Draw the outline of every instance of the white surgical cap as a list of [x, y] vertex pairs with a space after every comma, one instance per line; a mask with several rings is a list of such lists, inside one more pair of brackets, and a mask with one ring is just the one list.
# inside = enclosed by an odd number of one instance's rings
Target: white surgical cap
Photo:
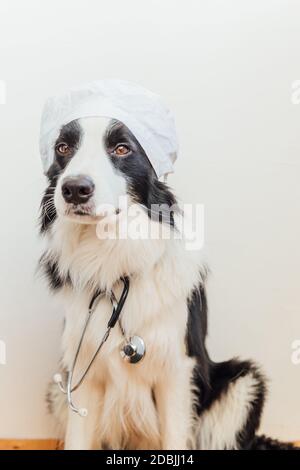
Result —
[[44, 170], [46, 174], [54, 159], [54, 144], [59, 135], [62, 126], [78, 118], [102, 116], [115, 119], [124, 123], [134, 135], [144, 150], [155, 171], [158, 178], [169, 173], [173, 172], [173, 165], [177, 157], [178, 145], [174, 120], [169, 110], [162, 102], [159, 96], [152, 92], [133, 82], [113, 79], [104, 79], [87, 84], [81, 87], [72, 89], [66, 94], [49, 98], [45, 104], [41, 119], [40, 148]]

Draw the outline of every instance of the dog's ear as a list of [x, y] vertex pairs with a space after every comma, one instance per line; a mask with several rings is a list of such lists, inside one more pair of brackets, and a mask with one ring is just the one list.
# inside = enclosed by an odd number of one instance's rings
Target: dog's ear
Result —
[[[170, 188], [164, 183], [158, 180], [155, 175], [155, 178], [151, 178], [147, 190], [147, 201], [146, 205], [148, 209], [148, 213], [150, 218], [157, 221], [167, 223], [174, 227], [175, 223], [174, 218], [175, 213], [179, 213], [179, 207], [175, 196], [172, 192]], [[159, 206], [159, 212], [156, 211]], [[150, 209], [154, 207], [154, 210]]]

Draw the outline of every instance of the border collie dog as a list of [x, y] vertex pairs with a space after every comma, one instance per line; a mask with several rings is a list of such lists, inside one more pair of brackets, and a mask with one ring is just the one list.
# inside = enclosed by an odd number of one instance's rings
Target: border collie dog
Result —
[[[66, 449], [239, 449], [264, 448], [271, 441], [254, 435], [259, 423], [266, 390], [264, 379], [257, 366], [249, 361], [232, 360], [215, 364], [209, 357], [205, 344], [207, 329], [207, 304], [205, 292], [205, 271], [201, 257], [194, 251], [187, 250], [181, 237], [103, 237], [99, 235], [125, 223], [129, 217], [119, 205], [120, 197], [126, 197], [129, 207], [134, 204], [140, 208], [136, 221], [142, 231], [144, 226], [155, 228], [167, 225], [171, 232], [176, 232], [180, 210], [168, 213], [167, 207], [176, 207], [176, 199], [166, 184], [159, 181], [143, 149], [129, 129], [119, 121], [97, 117], [89, 117], [75, 120], [62, 127], [54, 147], [55, 158], [47, 173], [48, 185], [41, 203], [40, 228], [47, 241], [47, 248], [40, 261], [41, 268], [46, 276], [52, 291], [61, 297], [65, 310], [61, 366], [62, 372], [70, 370], [85, 323], [91, 298], [97, 290], [114, 293], [118, 299], [122, 291], [122, 277], [127, 276], [130, 280], [130, 289], [121, 314], [122, 327], [128, 336], [139, 335], [146, 345], [146, 354], [142, 361], [134, 364], [124, 361], [120, 354], [120, 345], [123, 340], [121, 329], [115, 326], [82, 383], [74, 393], [74, 402], [88, 407], [88, 415], [84, 418], [68, 409], [65, 397], [54, 384], [49, 390], [50, 407], [63, 429]], [[78, 359], [74, 379], [75, 383], [87, 366], [105, 332], [111, 313], [110, 297], [103, 296], [98, 303], [86, 333]], [[159, 214], [151, 209], [155, 204], [163, 208]], [[105, 211], [107, 204], [112, 209]]]

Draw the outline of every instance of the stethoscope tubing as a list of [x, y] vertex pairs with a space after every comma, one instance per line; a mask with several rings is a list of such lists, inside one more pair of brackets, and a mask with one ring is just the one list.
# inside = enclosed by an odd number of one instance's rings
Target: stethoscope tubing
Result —
[[[65, 387], [60, 374], [56, 374], [55, 381], [62, 393], [66, 394], [69, 406], [71, 410], [83, 416], [87, 416], [87, 410], [84, 408], [77, 408], [72, 401], [72, 393], [79, 388], [87, 375], [91, 367], [104, 344], [107, 340], [110, 334], [111, 330], [115, 325], [119, 318], [127, 297], [130, 283], [128, 277], [121, 278], [123, 285], [123, 291], [118, 302], [113, 292], [111, 291], [109, 296], [113, 308], [112, 313], [107, 325], [107, 329], [88, 365], [75, 385], [72, 387], [73, 377], [74, 373], [85, 335], [92, 316], [101, 298], [106, 295], [105, 291], [99, 291], [94, 294], [89, 305], [88, 313], [81, 336], [79, 341], [71, 368], [67, 373], [67, 382]], [[124, 331], [120, 324], [121, 331], [124, 337]]]

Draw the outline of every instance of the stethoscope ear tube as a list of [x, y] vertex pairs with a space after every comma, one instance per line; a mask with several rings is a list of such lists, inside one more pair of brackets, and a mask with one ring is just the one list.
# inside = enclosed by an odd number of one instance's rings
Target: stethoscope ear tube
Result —
[[130, 283], [128, 277], [123, 277], [122, 280], [124, 286], [119, 301], [117, 301], [112, 291], [110, 296], [113, 307], [113, 310], [110, 318], [108, 322], [107, 329], [98, 347], [90, 361], [87, 367], [78, 381], [76, 385], [72, 386], [72, 381], [75, 368], [85, 334], [92, 315], [96, 307], [95, 303], [96, 299], [100, 300], [100, 298], [106, 294], [102, 291], [97, 291], [93, 296], [89, 304], [88, 315], [76, 351], [71, 369], [67, 374], [67, 384], [64, 386], [61, 374], [55, 374], [53, 378], [54, 382], [58, 385], [60, 390], [67, 395], [68, 404], [71, 410], [83, 417], [87, 416], [88, 412], [86, 408], [79, 408], [74, 405], [72, 399], [72, 392], [76, 390], [81, 384], [88, 373], [96, 357], [109, 336], [111, 330], [115, 325], [119, 318], [128, 294]]
[[113, 294], [112, 297], [113, 311], [108, 323], [108, 328], [113, 328], [118, 320], [119, 318], [125, 302], [129, 291], [129, 277], [125, 277], [120, 280], [122, 280], [124, 285], [123, 288], [120, 298], [118, 302], [115, 302], [115, 297]]

